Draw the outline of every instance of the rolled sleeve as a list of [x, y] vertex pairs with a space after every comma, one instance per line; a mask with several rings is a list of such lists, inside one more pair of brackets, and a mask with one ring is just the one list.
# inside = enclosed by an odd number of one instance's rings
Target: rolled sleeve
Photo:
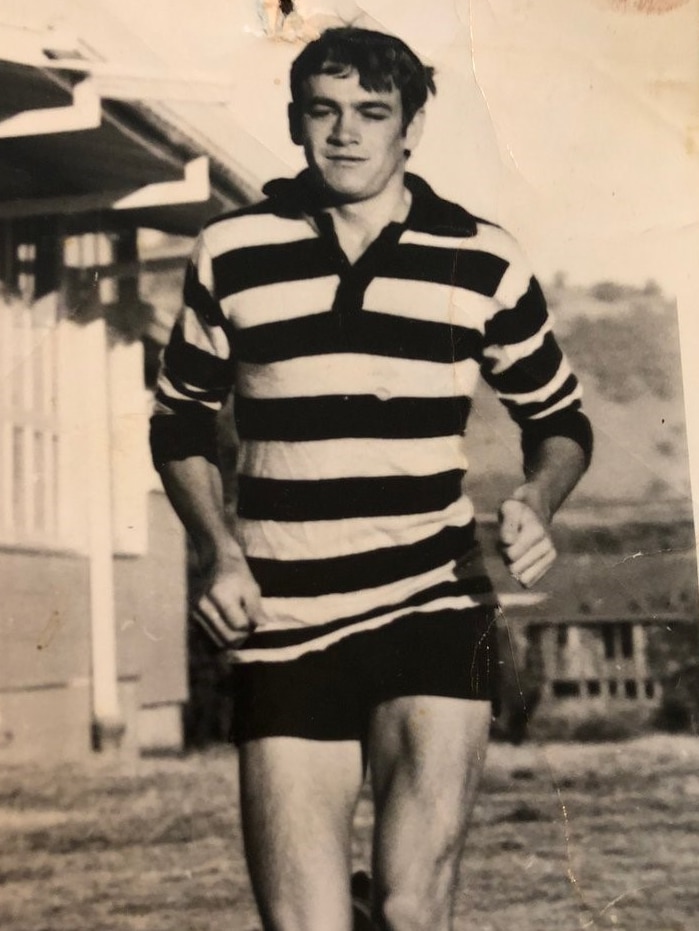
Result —
[[508, 269], [509, 279], [522, 283], [513, 295], [511, 283], [508, 289], [508, 304], [501, 304], [485, 326], [483, 355], [481, 370], [484, 378], [493, 389], [521, 431], [525, 469], [534, 458], [541, 443], [549, 436], [566, 436], [581, 446], [587, 467], [592, 455], [592, 432], [589, 420], [582, 411], [582, 388], [555, 336], [543, 292], [536, 278], [522, 265]]
[[230, 327], [216, 298], [211, 259], [201, 236], [186, 270], [183, 307], [174, 325], [169, 342], [164, 351], [158, 379], [150, 432], [151, 453], [155, 467], [159, 469], [168, 461], [203, 456], [213, 462], [217, 462], [216, 416], [225, 403], [233, 385], [234, 365]]

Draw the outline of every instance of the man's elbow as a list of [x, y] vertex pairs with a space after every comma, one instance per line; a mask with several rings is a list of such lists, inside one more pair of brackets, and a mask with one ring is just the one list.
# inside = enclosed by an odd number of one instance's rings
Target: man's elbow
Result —
[[149, 442], [153, 464], [157, 471], [161, 472], [167, 463], [194, 457], [202, 457], [217, 466], [218, 462], [218, 445], [215, 413], [208, 412], [194, 416], [162, 411], [156, 408], [150, 420]]
[[581, 475], [589, 468], [592, 459], [594, 444], [592, 427], [588, 417], [579, 409], [558, 412], [550, 417], [522, 425], [522, 437], [521, 442], [525, 469], [525, 473], [533, 469], [540, 458], [542, 444], [556, 436], [571, 441], [570, 448], [573, 452], [579, 449], [580, 471]]

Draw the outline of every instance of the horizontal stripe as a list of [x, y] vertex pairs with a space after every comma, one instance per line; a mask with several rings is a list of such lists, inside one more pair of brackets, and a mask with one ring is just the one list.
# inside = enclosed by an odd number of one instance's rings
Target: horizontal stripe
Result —
[[383, 400], [393, 397], [410, 397], [419, 392], [421, 396], [436, 398], [454, 395], [472, 395], [479, 376], [479, 365], [470, 358], [460, 362], [440, 363], [358, 354], [338, 353], [313, 357], [287, 360], [268, 364], [240, 363], [237, 370], [237, 389], [248, 398], [265, 399], [353, 394], [358, 395], [374, 395]]
[[165, 388], [167, 381], [168, 385], [168, 392], [171, 397], [184, 400], [187, 399], [207, 404], [211, 404], [218, 405], [224, 403], [228, 395], [229, 388], [221, 388], [203, 389], [198, 386], [170, 376], [166, 372], [164, 377], [161, 381], [161, 387]]
[[560, 400], [552, 399], [555, 403], [550, 403], [545, 406], [544, 409], [528, 415], [530, 420], [536, 420], [551, 416], [555, 413], [562, 412], [565, 408], [570, 407], [574, 409], [578, 408], [583, 395], [582, 387], [576, 381], [574, 389], [567, 393], [562, 391]]
[[179, 314], [175, 326], [179, 327], [185, 344], [190, 345], [218, 359], [227, 360], [231, 354], [230, 343], [230, 328], [222, 313], [218, 322], [208, 323], [198, 308], [194, 305], [187, 304]]
[[213, 257], [237, 248], [260, 246], [298, 241], [305, 238], [313, 240], [317, 237], [309, 223], [304, 219], [292, 219], [281, 217], [271, 212], [258, 213], [224, 217], [216, 219], [205, 228], [203, 236], [207, 248]]
[[168, 377], [167, 372], [161, 371], [156, 392], [156, 400], [170, 411], [187, 416], [198, 407], [215, 414], [221, 409], [228, 393], [197, 392], [183, 385], [180, 391], [180, 386]]
[[447, 599], [464, 599], [464, 606], [467, 610], [473, 607], [473, 597], [493, 593], [488, 579], [480, 579], [478, 583], [478, 591], [467, 592], [458, 580], [441, 583], [415, 593], [401, 602], [383, 606], [379, 609], [336, 619], [330, 622], [318, 625], [275, 629], [265, 625], [259, 627], [253, 638], [252, 648], [259, 644], [263, 649], [304, 644], [319, 637], [349, 628], [366, 621], [374, 621], [385, 615], [394, 615], [404, 609], [413, 610], [427, 607], [431, 601]]
[[245, 440], [303, 441], [333, 439], [344, 437], [363, 437], [402, 438], [455, 435], [463, 433], [470, 408], [470, 400], [466, 398], [407, 398], [382, 400], [371, 396], [345, 396], [291, 399], [258, 400], [237, 395], [234, 409], [239, 436]]
[[513, 307], [528, 290], [531, 278], [531, 271], [527, 263], [521, 260], [510, 263], [504, 275], [494, 296], [496, 302], [502, 307]]
[[442, 285], [423, 281], [401, 280], [378, 276], [369, 283], [365, 293], [364, 306], [365, 312], [376, 312], [413, 319], [471, 328], [482, 334], [486, 320], [498, 309], [491, 299], [475, 292], [455, 288], [452, 284]]
[[401, 243], [423, 246], [439, 246], [446, 248], [484, 252], [491, 253], [500, 257], [509, 265], [514, 263], [522, 265], [522, 255], [521, 250], [516, 241], [508, 232], [494, 224], [478, 221], [475, 236], [458, 236], [444, 235], [440, 232], [427, 232], [407, 229], [401, 236]]
[[431, 437], [415, 439], [348, 438], [303, 442], [245, 441], [240, 444], [237, 462], [238, 472], [263, 478], [275, 478], [322, 479], [347, 477], [349, 462], [354, 476], [406, 475], [425, 475], [452, 469], [467, 470], [468, 465], [463, 437], [456, 435], [442, 437]]
[[236, 535], [246, 555], [266, 559], [283, 558], [289, 560], [301, 560], [309, 558], [342, 556], [397, 545], [407, 545], [425, 539], [444, 526], [464, 527], [474, 519], [473, 504], [463, 493], [460, 498], [448, 507], [435, 512], [425, 512], [417, 514], [346, 518], [340, 522], [333, 520], [294, 522], [276, 521], [252, 521], [241, 518], [236, 519]]
[[227, 343], [225, 357], [221, 358], [211, 353], [210, 348], [204, 349], [185, 340], [181, 322], [177, 322], [173, 328], [169, 342], [164, 351], [163, 360], [164, 365], [169, 374], [176, 373], [178, 377], [202, 389], [211, 389], [232, 385], [235, 369], [229, 355]]
[[236, 335], [236, 355], [242, 361], [264, 363], [297, 357], [339, 352], [354, 352], [442, 362], [460, 361], [467, 358], [479, 358], [484, 338], [477, 330], [419, 320], [411, 320], [379, 313], [360, 312], [349, 315], [330, 313], [322, 314], [239, 330]]
[[264, 616], [269, 619], [265, 626], [271, 629], [281, 629], [313, 627], [335, 621], [339, 618], [350, 618], [356, 616], [371, 615], [383, 612], [387, 606], [402, 604], [408, 599], [417, 596], [420, 592], [441, 584], [455, 584], [454, 566], [450, 564], [430, 572], [383, 586], [346, 593], [306, 598], [262, 598], [262, 608]]
[[567, 403], [564, 409], [548, 414], [542, 418], [526, 421], [522, 433], [522, 449], [524, 457], [525, 467], [535, 466], [540, 444], [549, 437], [556, 436], [567, 437], [577, 443], [581, 448], [585, 457], [586, 467], [590, 463], [593, 447], [593, 437], [590, 423], [587, 417], [580, 411], [580, 400], [575, 400], [572, 404]]
[[[566, 358], [561, 353], [555, 346], [555, 354], [553, 359], [546, 361], [550, 365], [558, 363], [553, 373], [546, 382], [537, 384], [535, 380], [538, 376], [542, 379], [549, 373], [542, 367], [542, 372], [517, 372], [522, 376], [516, 384], [525, 387], [531, 387], [532, 381], [536, 386], [532, 390], [507, 392], [503, 391], [501, 385], [502, 379], [492, 379], [491, 383], [496, 388], [499, 398], [504, 401], [511, 400], [519, 404], [539, 403], [553, 397], [570, 376], [571, 372], [570, 366]], [[510, 371], [508, 380], [511, 387], [515, 387], [515, 380]]]
[[550, 331], [542, 342], [541, 346], [526, 357], [497, 374], [488, 373], [484, 365], [484, 375], [491, 386], [502, 396], [517, 395], [523, 397], [537, 391], [543, 386], [554, 387], [554, 381], [561, 371], [561, 366], [568, 367], [561, 350]]
[[322, 277], [282, 282], [256, 287], [232, 295], [220, 301], [223, 311], [227, 317], [236, 327], [241, 329], [328, 312], [332, 309], [339, 278], [335, 274]]
[[486, 330], [486, 346], [492, 346], [498, 344], [503, 346], [524, 341], [535, 335], [547, 324], [548, 318], [545, 299], [538, 283], [532, 278], [526, 291], [518, 300], [515, 305], [496, 313], [488, 323]]
[[157, 470], [167, 462], [195, 457], [202, 457], [213, 463], [217, 462], [216, 424], [214, 415], [199, 406], [190, 403], [189, 407], [195, 411], [195, 415], [187, 418], [179, 412], [177, 417], [169, 413], [160, 413], [162, 406], [156, 402], [156, 413], [150, 419], [150, 442], [153, 461]]
[[443, 509], [460, 496], [462, 473], [456, 470], [429, 476], [405, 476], [334, 479], [319, 481], [283, 481], [244, 476], [239, 476], [237, 513], [240, 517], [257, 520], [304, 521], [341, 519], [349, 517], [417, 513]]
[[200, 280], [200, 276], [210, 275], [209, 259], [207, 254], [200, 253], [199, 260], [200, 264], [198, 268], [191, 262], [187, 265], [183, 289], [183, 301], [186, 306], [195, 308], [201, 319], [211, 326], [219, 326], [223, 321], [223, 316], [221, 308], [211, 292]]
[[496, 599], [493, 593], [486, 593], [477, 596], [456, 595], [439, 598], [424, 604], [402, 607], [375, 617], [362, 620], [349, 622], [326, 633], [301, 642], [277, 647], [244, 648], [229, 651], [227, 655], [233, 663], [245, 663], [262, 661], [269, 662], [288, 661], [312, 651], [323, 650], [347, 636], [360, 631], [377, 629], [389, 623], [417, 612], [427, 614], [440, 612], [448, 610], [463, 611], [482, 605], [495, 605]]
[[504, 372], [516, 363], [532, 355], [543, 345], [544, 341], [551, 332], [551, 324], [550, 319], [532, 336], [519, 342], [506, 345], [491, 345], [485, 348], [483, 354], [492, 375], [498, 375]]
[[498, 256], [488, 252], [413, 245], [401, 242], [396, 250], [392, 250], [382, 257], [382, 273], [384, 277], [427, 281], [459, 288], [464, 288], [488, 296], [493, 296], [497, 290], [507, 266], [507, 262]]
[[572, 402], [575, 398], [579, 398], [577, 378], [571, 374], [559, 389], [540, 401], [524, 404], [508, 399], [500, 399], [517, 423], [527, 419], [544, 416]]
[[446, 527], [424, 540], [407, 545], [397, 545], [350, 555], [317, 559], [298, 560], [262, 559], [248, 556], [248, 564], [265, 597], [313, 597], [386, 585], [412, 575], [424, 573], [458, 558], [473, 545], [474, 525], [470, 524], [465, 527]]
[[[457, 236], [407, 229], [401, 235], [400, 244], [427, 247], [436, 247], [454, 250], [470, 247], [483, 250], [477, 236]], [[483, 251], [494, 251], [487, 249]]]
[[285, 281], [310, 279], [328, 276], [337, 270], [337, 261], [324, 243], [316, 237], [310, 239], [239, 248], [217, 255], [213, 260], [213, 270], [217, 296], [222, 300], [232, 294], [239, 293], [247, 289]]

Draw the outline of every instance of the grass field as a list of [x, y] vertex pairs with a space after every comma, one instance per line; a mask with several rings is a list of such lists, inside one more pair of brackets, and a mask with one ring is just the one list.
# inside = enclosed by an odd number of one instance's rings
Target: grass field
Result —
[[[597, 745], [492, 746], [463, 866], [456, 918], [457, 931], [572, 931], [607, 927], [619, 931], [696, 931], [699, 927], [699, 740], [657, 736], [624, 743]], [[96, 759], [80, 767], [0, 769], [0, 929], [12, 931], [251, 931], [258, 925], [241, 856], [233, 750], [222, 749], [178, 759], [142, 760], [127, 766]], [[363, 798], [357, 814], [355, 848], [357, 865], [366, 864], [371, 827], [371, 804]]]

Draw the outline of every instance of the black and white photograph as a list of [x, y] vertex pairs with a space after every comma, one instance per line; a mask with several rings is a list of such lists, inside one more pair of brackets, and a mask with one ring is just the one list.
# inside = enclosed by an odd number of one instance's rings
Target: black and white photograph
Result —
[[699, 598], [695, 525], [699, 517], [699, 327], [699, 0], [151, 0], [0, 0], [0, 926], [6, 931], [693, 931], [699, 926]]

